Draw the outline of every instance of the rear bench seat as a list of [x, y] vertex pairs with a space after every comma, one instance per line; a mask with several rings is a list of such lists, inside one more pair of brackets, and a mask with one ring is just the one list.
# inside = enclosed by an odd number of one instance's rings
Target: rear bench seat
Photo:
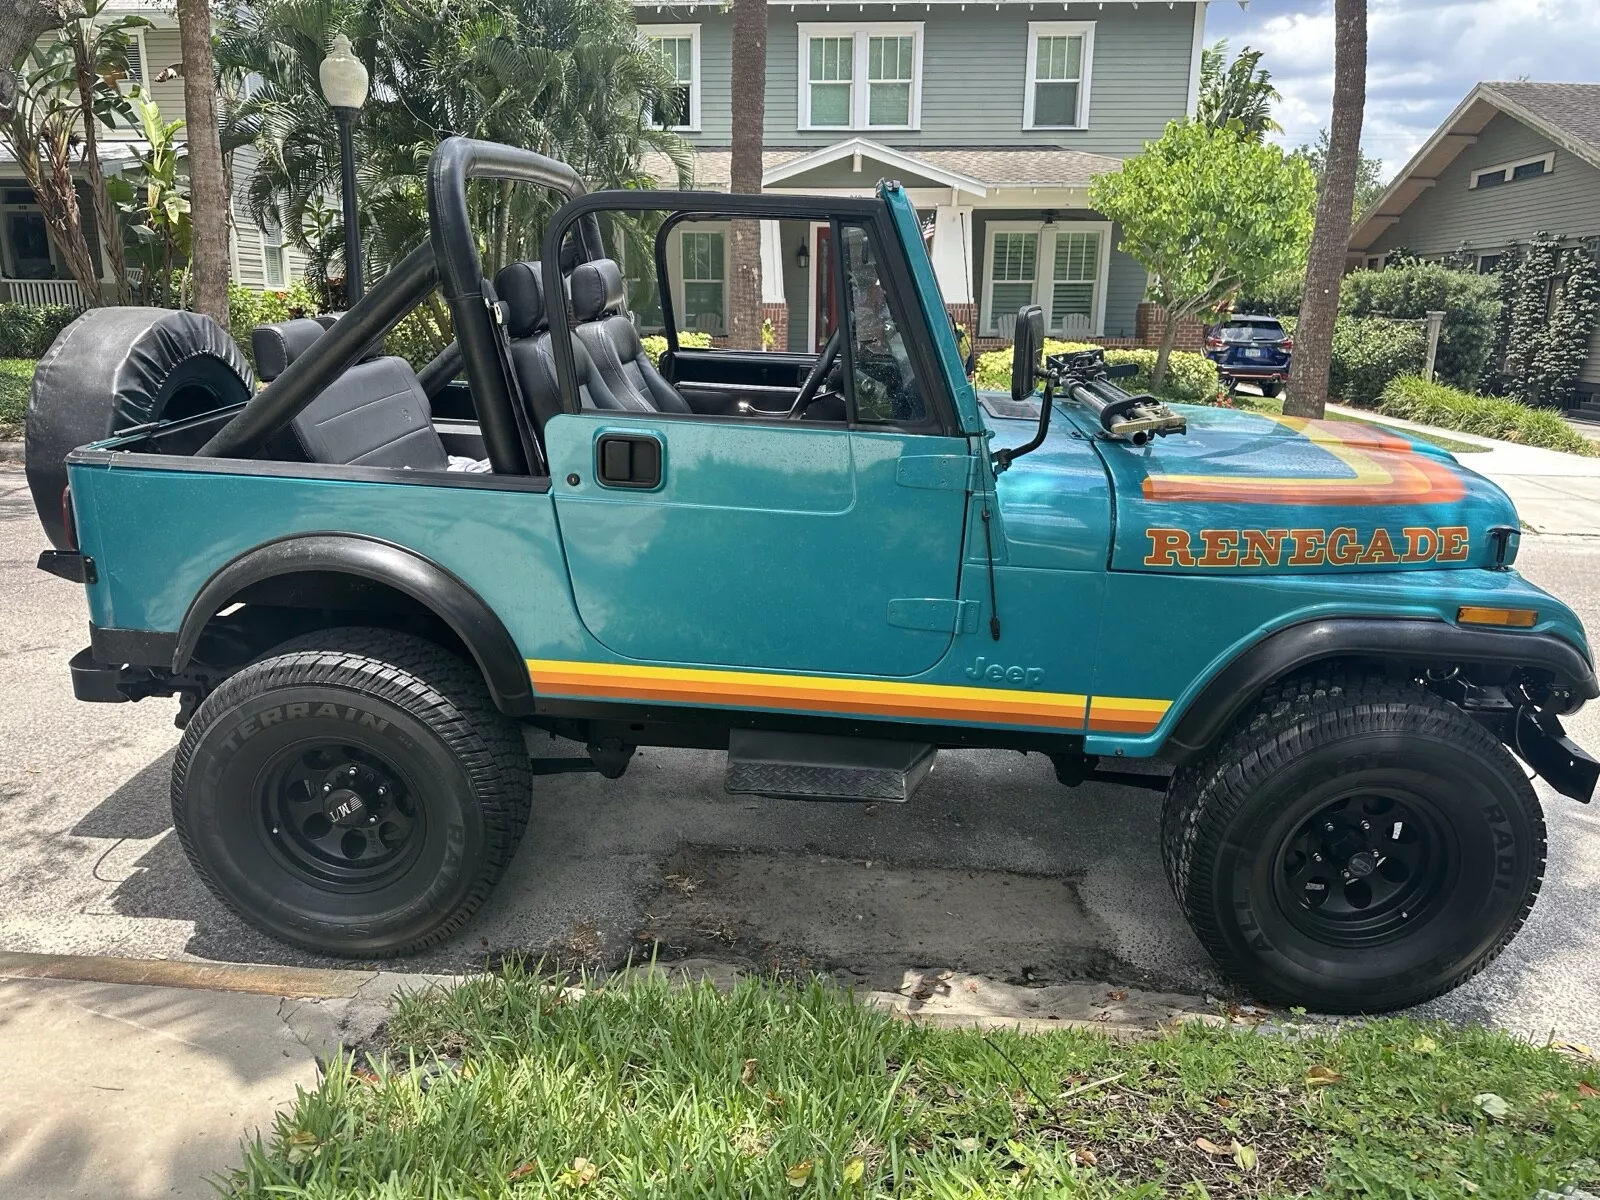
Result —
[[[381, 356], [352, 365], [301, 411], [269, 447], [269, 457], [338, 465], [390, 467], [444, 471], [452, 464], [432, 421], [431, 406], [415, 374], [403, 357]], [[259, 326], [251, 334], [260, 378], [273, 380], [322, 335], [324, 327], [310, 318]]]

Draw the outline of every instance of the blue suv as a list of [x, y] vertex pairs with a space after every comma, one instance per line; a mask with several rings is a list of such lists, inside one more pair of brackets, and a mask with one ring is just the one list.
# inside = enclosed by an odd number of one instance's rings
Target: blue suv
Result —
[[1259, 385], [1264, 396], [1271, 398], [1280, 395], [1289, 373], [1294, 341], [1277, 318], [1266, 316], [1236, 315], [1209, 329], [1206, 338], [1206, 355], [1217, 364], [1223, 385], [1232, 391], [1239, 382], [1251, 382]]

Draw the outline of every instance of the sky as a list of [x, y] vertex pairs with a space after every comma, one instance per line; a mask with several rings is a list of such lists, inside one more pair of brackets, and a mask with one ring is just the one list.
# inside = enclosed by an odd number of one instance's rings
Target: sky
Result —
[[[1369, 0], [1369, 53], [1368, 94], [1363, 140], [1366, 153], [1385, 159], [1385, 178], [1399, 170], [1479, 81], [1527, 79], [1538, 81], [1600, 82], [1600, 0]], [[1283, 96], [1275, 116], [1286, 132], [1278, 139], [1291, 147], [1314, 141], [1328, 121], [1332, 95], [1333, 37], [1332, 0], [1252, 0], [1244, 12], [1235, 0], [1214, 0], [1207, 16], [1207, 41], [1228, 37], [1232, 53], [1247, 45], [1267, 52], [1263, 62]]]

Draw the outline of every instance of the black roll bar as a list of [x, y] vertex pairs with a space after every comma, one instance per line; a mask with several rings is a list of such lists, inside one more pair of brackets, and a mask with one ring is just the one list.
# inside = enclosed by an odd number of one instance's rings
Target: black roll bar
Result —
[[[427, 175], [427, 199], [430, 221], [430, 242], [439, 266], [441, 291], [450, 310], [461, 355], [470, 380], [486, 451], [496, 474], [528, 474], [528, 467], [509, 381], [502, 364], [496, 318], [485, 295], [483, 272], [466, 200], [466, 181], [475, 178], [493, 178], [547, 186], [571, 200], [586, 192], [576, 172], [564, 163], [525, 149], [476, 139], [453, 137], [441, 142], [431, 157]], [[597, 219], [591, 219], [581, 231], [588, 258], [602, 255]], [[545, 278], [560, 279], [559, 271]]]
[[196, 453], [208, 457], [250, 458], [345, 370], [359, 360], [390, 327], [425, 298], [439, 280], [433, 249], [425, 244], [412, 250], [283, 372], [257, 394]]

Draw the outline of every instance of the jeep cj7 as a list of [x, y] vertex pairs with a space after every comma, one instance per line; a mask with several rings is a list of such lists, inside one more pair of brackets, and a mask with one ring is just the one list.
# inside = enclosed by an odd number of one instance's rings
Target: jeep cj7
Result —
[[[619, 778], [640, 744], [725, 749], [729, 792], [826, 800], [910, 801], [942, 748], [987, 747], [1048, 754], [1063, 785], [1115, 779], [1165, 788], [1161, 848], [1171, 885], [1197, 936], [1226, 972], [1264, 999], [1336, 1012], [1413, 1005], [1461, 983], [1501, 952], [1529, 913], [1545, 867], [1546, 829], [1525, 764], [1567, 797], [1589, 800], [1600, 766], [1566, 737], [1559, 719], [1598, 694], [1589, 646], [1572, 610], [1515, 573], [1519, 520], [1505, 493], [1440, 450], [1389, 429], [1175, 405], [1124, 391], [1098, 351], [1041, 358], [1042, 311], [1019, 314], [1010, 395], [975, 392], [965, 373], [911, 203], [894, 182], [871, 199], [584, 189], [569, 167], [522, 149], [452, 138], [435, 151], [426, 183], [432, 235], [338, 319], [265, 325], [253, 334], [262, 389], [227, 335], [203, 317], [148, 309], [94, 310], [65, 330], [39, 367], [27, 425], [29, 479], [52, 549], [39, 565], [86, 586], [92, 643], [69, 664], [78, 698], [105, 702], [177, 695], [183, 736], [171, 776], [175, 829], [198, 874], [240, 917], [287, 943], [336, 956], [400, 955], [446, 938], [471, 918], [513, 856], [534, 796], [526, 727], [577, 740], [604, 777]], [[738, 220], [818, 227], [820, 324], [810, 350], [766, 353], [681, 344], [701, 283], [668, 286], [669, 254], [694, 229]], [[473, 178], [508, 180], [559, 194], [539, 257], [485, 276], [466, 198]], [[457, 340], [419, 372], [381, 350], [383, 335], [438, 288]], [[667, 352], [652, 362], [625, 297], [653, 248]], [[1116, 768], [1158, 757], [1171, 775]]]

